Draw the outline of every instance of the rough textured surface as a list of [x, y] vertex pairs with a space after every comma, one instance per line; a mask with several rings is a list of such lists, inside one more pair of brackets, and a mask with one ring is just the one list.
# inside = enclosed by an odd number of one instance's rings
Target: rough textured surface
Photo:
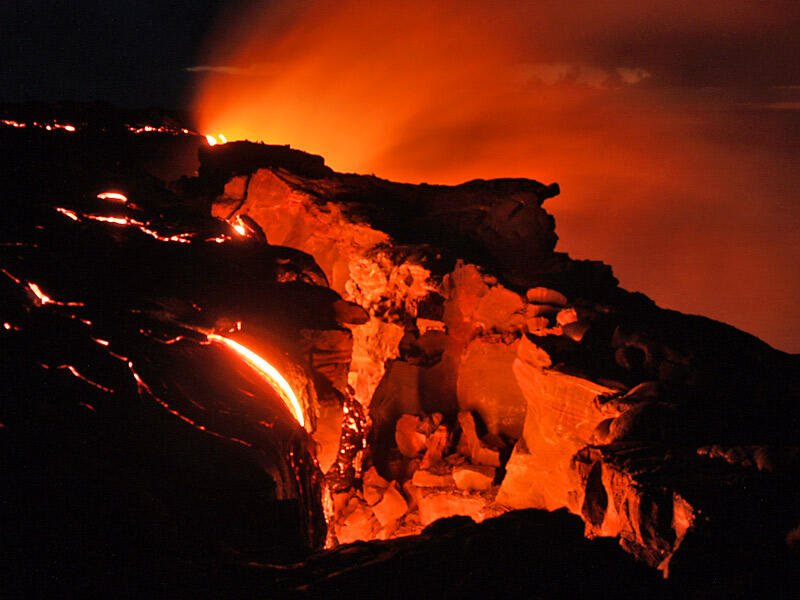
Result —
[[[558, 189], [527, 180], [474, 181], [460, 186], [411, 186], [330, 171], [320, 158], [282, 147], [235, 143], [202, 150], [200, 176], [171, 184], [175, 196], [141, 167], [141, 153], [125, 151], [130, 130], [95, 127], [79, 134], [0, 131], [4, 152], [3, 333], [8, 343], [0, 435], [9, 475], [1, 506], [15, 544], [9, 563], [29, 585], [11, 596], [57, 585], [91, 596], [120, 587], [143, 595], [301, 597], [497, 595], [498, 590], [521, 597], [720, 596], [786, 595], [797, 584], [798, 470], [798, 360], [718, 322], [659, 309], [645, 297], [619, 289], [608, 267], [555, 252], [554, 223], [541, 204]], [[310, 513], [320, 520], [315, 471], [306, 461], [311, 445], [302, 429], [268, 414], [281, 405], [254, 401], [270, 394], [238, 363], [208, 341], [203, 330], [235, 331], [241, 319], [298, 388], [310, 422], [319, 419], [325, 458], [331, 460], [335, 428], [342, 429], [329, 480], [338, 541], [390, 539], [349, 545], [287, 565], [262, 564], [301, 558], [302, 547], [321, 543], [320, 528], [300, 524]], [[454, 476], [483, 462], [496, 469], [492, 487], [484, 491], [456, 489]], [[406, 457], [396, 447], [397, 420], [416, 416], [425, 444]], [[123, 187], [133, 202], [111, 209], [94, 195], [109, 186]], [[494, 501], [497, 492], [509, 506], [567, 508], [577, 516], [525, 510], [490, 519], [507, 508]], [[584, 540], [608, 535], [649, 566], [638, 565], [611, 540]], [[364, 447], [368, 410], [373, 422], [369, 448]]]
[[[711, 532], [698, 521], [717, 518], [736, 528], [734, 516], [715, 504], [718, 515], [708, 517], [703, 500], [729, 484], [714, 476], [697, 496], [684, 494], [681, 475], [662, 475], [674, 453], [696, 457], [679, 468], [694, 469], [700, 448], [778, 445], [781, 456], [791, 456], [797, 443], [800, 388], [798, 359], [776, 351], [751, 336], [711, 320], [660, 309], [646, 298], [618, 288], [609, 268], [599, 263], [572, 260], [554, 251], [555, 230], [541, 203], [558, 188], [520, 180], [478, 181], [454, 187], [398, 185], [372, 178], [318, 171], [312, 175], [264, 161], [243, 184], [234, 178], [213, 209], [223, 219], [245, 213], [316, 257], [337, 290], [370, 311], [369, 334], [354, 334], [356, 348], [350, 378], [373, 417], [372, 448], [377, 467], [386, 469], [396, 421], [401, 415], [440, 412], [452, 424], [459, 410], [473, 410], [481, 433], [505, 436], [501, 442], [514, 451], [503, 455], [499, 501], [513, 507], [567, 508], [584, 519], [587, 535], [617, 535], [628, 550], [667, 573], [671, 560], [693, 537]], [[623, 443], [643, 445], [662, 477], [663, 491], [649, 491], [643, 473], [613, 459], [609, 449]], [[437, 323], [438, 338], [434, 346], [422, 339], [429, 323]], [[797, 465], [788, 459], [771, 473], [784, 478]], [[784, 523], [771, 534], [780, 538], [789, 532]], [[212, 150], [204, 160], [214, 163]]]
[[[336, 308], [341, 296], [312, 282], [319, 272], [310, 256], [294, 250], [231, 238], [229, 225], [198, 214], [142, 175], [124, 204], [95, 197], [117, 177], [95, 165], [70, 172], [83, 193], [52, 188], [51, 171], [40, 176], [1, 139], [4, 157], [1, 196], [5, 215], [0, 230], [0, 304], [3, 348], [0, 435], [4, 480], [0, 509], [3, 525], [5, 574], [0, 595], [11, 597], [51, 595], [55, 588], [69, 595], [104, 595], [116, 586], [144, 593], [171, 586], [180, 571], [214, 559], [222, 551], [276, 560], [323, 547], [326, 535], [322, 501], [324, 482], [315, 458], [313, 441], [271, 383], [216, 336], [220, 334], [260, 353], [282, 373], [295, 392], [310, 432], [318, 413], [320, 395], [340, 384], [341, 370], [334, 348], [349, 357], [349, 336], [342, 335]], [[51, 170], [68, 177], [70, 156], [61, 164], [53, 157]], [[328, 352], [324, 361], [306, 361], [308, 347]], [[25, 183], [25, 194], [12, 193]]]

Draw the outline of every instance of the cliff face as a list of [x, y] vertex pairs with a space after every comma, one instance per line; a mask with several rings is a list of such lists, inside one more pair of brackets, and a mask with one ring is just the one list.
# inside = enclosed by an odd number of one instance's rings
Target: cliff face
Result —
[[[372, 458], [381, 475], [401, 488], [409, 505], [385, 523], [363, 489], [343, 500], [342, 519], [362, 514], [364, 536], [389, 536], [418, 505], [419, 514], [489, 514], [504, 507], [566, 508], [583, 518], [587, 536], [618, 536], [623, 547], [666, 574], [674, 563], [689, 572], [693, 560], [710, 552], [727, 557], [714, 562], [720, 569], [747, 564], [749, 551], [735, 552], [727, 542], [734, 536], [745, 546], [782, 558], [787, 533], [800, 522], [797, 481], [800, 374], [798, 358], [778, 352], [752, 336], [712, 320], [661, 309], [644, 296], [621, 290], [606, 264], [574, 260], [556, 251], [555, 222], [542, 206], [559, 188], [527, 180], [474, 181], [458, 186], [404, 185], [364, 176], [333, 173], [320, 159], [288, 149], [239, 143], [202, 151], [201, 168], [212, 191], [214, 215], [233, 223], [255, 221], [270, 243], [293, 247], [314, 256], [334, 290], [369, 313], [369, 321], [353, 327], [353, 353], [347, 378], [355, 396], [372, 417]], [[457, 437], [465, 438], [465, 412], [478, 419], [478, 437], [467, 461], [479, 467], [474, 448], [496, 449], [499, 461], [493, 484], [475, 507], [465, 500], [437, 513], [430, 486], [446, 496], [450, 472], [460, 481], [463, 465], [426, 460], [440, 422], [447, 440], [437, 458], [456, 456]], [[409, 431], [404, 415], [420, 418]], [[406, 449], [420, 435], [418, 450]]]

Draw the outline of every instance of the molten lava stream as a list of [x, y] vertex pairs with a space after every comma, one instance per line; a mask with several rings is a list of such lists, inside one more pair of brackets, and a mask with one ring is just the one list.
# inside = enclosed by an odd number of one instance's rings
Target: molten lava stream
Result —
[[207, 339], [211, 342], [221, 343], [233, 350], [271, 386], [280, 396], [287, 407], [292, 413], [300, 426], [305, 428], [305, 419], [303, 410], [300, 403], [290, 385], [277, 369], [263, 358], [251, 350], [228, 338], [215, 334], [208, 334]]

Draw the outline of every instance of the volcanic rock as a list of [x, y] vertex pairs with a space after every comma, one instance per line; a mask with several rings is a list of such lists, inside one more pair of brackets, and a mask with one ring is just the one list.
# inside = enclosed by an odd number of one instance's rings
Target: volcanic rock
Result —
[[[289, 243], [317, 257], [335, 289], [370, 312], [369, 333], [354, 332], [354, 356], [349, 379], [374, 419], [373, 443], [377, 464], [392, 442], [396, 420], [403, 414], [440, 412], [450, 419], [471, 410], [490, 431], [516, 440], [497, 499], [511, 506], [565, 507], [584, 518], [590, 535], [620, 535], [626, 548], [666, 572], [671, 560], [701, 527], [695, 519], [685, 533], [665, 534], [659, 514], [694, 514], [702, 499], [685, 497], [677, 480], [667, 479], [668, 492], [649, 498], [650, 508], [620, 512], [630, 522], [612, 526], [601, 495], [636, 498], [642, 483], [624, 462], [614, 480], [631, 489], [608, 491], [604, 466], [585, 472], [578, 457], [593, 444], [612, 445], [621, 443], [666, 444], [672, 453], [714, 445], [743, 446], [757, 440], [765, 445], [796, 446], [800, 391], [797, 358], [776, 352], [754, 338], [719, 323], [658, 308], [644, 296], [620, 290], [605, 264], [574, 260], [553, 251], [554, 238], [541, 204], [556, 188], [511, 181], [475, 182], [451, 188], [425, 186], [415, 189], [370, 178], [321, 173], [310, 178], [262, 164], [239, 197], [218, 197], [214, 213], [226, 217], [245, 212], [261, 223], [271, 240], [282, 232], [303, 232]], [[435, 317], [445, 324], [434, 360], [420, 361], [413, 347], [421, 307], [433, 296], [442, 299]], [[461, 449], [473, 463], [500, 464], [499, 455], [489, 461], [476, 455], [486, 446], [462, 424]], [[659, 382], [656, 392], [645, 398], [629, 391], [646, 382]], [[500, 217], [515, 201], [521, 214], [506, 223]], [[482, 218], [472, 212], [477, 193], [484, 208]], [[642, 531], [642, 527], [655, 533], [633, 538], [624, 531]], [[691, 508], [675, 509], [677, 495]], [[604, 464], [613, 455], [601, 451], [598, 461]], [[658, 451], [652, 460], [661, 461], [670, 454]]]
[[562, 307], [567, 305], [567, 299], [565, 295], [555, 290], [544, 288], [546, 287], [535, 287], [527, 290], [526, 295], [526, 299], [531, 303], [537, 305], [546, 305]]
[[380, 476], [377, 471], [373, 466], [364, 474], [362, 482], [364, 500], [371, 506], [375, 506], [383, 497], [390, 485], [389, 481]]
[[[786, 542], [798, 526], [799, 360], [719, 322], [660, 309], [644, 296], [620, 289], [608, 266], [555, 252], [554, 221], [542, 206], [559, 188], [526, 180], [473, 181], [459, 186], [413, 186], [331, 171], [321, 158], [283, 147], [238, 143], [202, 148], [200, 176], [165, 187], [144, 168], [139, 144], [121, 120], [112, 133], [105, 125], [69, 135], [2, 128], [4, 203], [1, 306], [8, 344], [0, 430], [9, 459], [2, 508], [10, 539], [34, 541], [14, 546], [10, 570], [34, 569], [28, 581], [66, 582], [86, 595], [101, 595], [125, 573], [137, 572], [147, 581], [196, 581], [209, 594], [234, 581], [243, 595], [356, 595], [380, 579], [397, 595], [494, 593], [499, 589], [530, 595], [621, 595], [618, 572], [631, 575], [625, 595], [653, 595], [675, 588], [657, 587], [606, 542], [577, 537], [615, 536], [626, 550], [695, 595], [788, 595], [797, 566]], [[292, 560], [323, 543], [322, 488], [310, 438], [272, 387], [211, 337], [224, 334], [255, 348], [281, 371], [296, 392], [309, 432], [343, 424], [338, 452], [326, 481], [334, 494], [338, 541], [415, 533], [440, 516], [464, 514], [479, 521], [507, 507], [567, 508], [578, 517], [527, 511], [437, 534], [346, 547], [287, 566], [244, 566], [255, 560]], [[463, 475], [488, 462], [502, 479], [499, 494], [417, 485], [432, 480], [440, 454]], [[94, 195], [115, 186], [126, 192], [130, 202], [112, 206]], [[442, 425], [460, 439], [460, 456], [437, 429]], [[399, 482], [382, 487], [365, 464]], [[425, 471], [418, 470], [423, 448], [430, 451]], [[413, 417], [437, 412], [443, 421]], [[236, 557], [218, 561], [220, 549]]]
[[386, 527], [404, 515], [408, 509], [408, 505], [405, 499], [397, 487], [397, 483], [393, 481], [385, 491], [382, 498], [372, 509], [375, 515], [382, 527]]
[[526, 401], [514, 379], [512, 367], [517, 355], [518, 340], [510, 344], [487, 337], [478, 337], [468, 345], [461, 359], [457, 387], [460, 407], [466, 411], [475, 411], [482, 417], [489, 432], [496, 434], [503, 434], [515, 439], [520, 437], [525, 416]]
[[454, 486], [455, 482], [451, 474], [437, 474], [424, 469], [419, 469], [414, 472], [411, 482], [414, 486], [421, 487], [433, 487], [446, 488]]
[[480, 491], [490, 489], [495, 476], [495, 468], [490, 466], [476, 465], [462, 465], [453, 469], [452, 476], [458, 488], [464, 490], [473, 490]]
[[461, 412], [458, 416], [458, 420], [462, 430], [462, 434], [458, 447], [458, 451], [464, 456], [468, 458], [476, 465], [484, 465], [498, 467], [500, 466], [499, 457], [499, 452], [485, 446], [483, 442], [477, 437], [475, 422], [471, 413], [467, 412]]
[[437, 464], [441, 461], [449, 440], [449, 435], [446, 426], [440, 426], [429, 436], [426, 442], [427, 448], [420, 466], [421, 469], [425, 469]]
[[427, 525], [439, 519], [458, 515], [470, 517], [477, 521], [482, 521], [489, 510], [490, 499], [479, 494], [458, 490], [446, 490], [434, 488], [418, 488], [415, 498], [418, 506], [420, 520], [423, 525]]
[[427, 438], [420, 430], [423, 424], [419, 418], [412, 415], [404, 415], [397, 421], [395, 435], [395, 440], [398, 448], [403, 455], [407, 457], [414, 457], [426, 447]]

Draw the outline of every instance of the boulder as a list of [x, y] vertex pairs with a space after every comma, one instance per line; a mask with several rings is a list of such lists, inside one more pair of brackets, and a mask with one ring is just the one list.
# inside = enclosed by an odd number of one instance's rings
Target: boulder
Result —
[[468, 516], [477, 521], [483, 520], [485, 512], [488, 507], [489, 501], [484, 497], [467, 492], [456, 490], [441, 490], [430, 488], [418, 488], [417, 499], [420, 521], [424, 527], [439, 519], [459, 515]]
[[513, 376], [512, 366], [517, 356], [519, 341], [507, 345], [500, 340], [477, 338], [468, 345], [461, 361], [457, 386], [459, 406], [462, 411], [474, 411], [480, 415], [490, 433], [503, 434], [515, 439], [521, 437], [526, 411], [526, 402]]
[[427, 470], [421, 469], [415, 471], [411, 481], [414, 486], [421, 487], [429, 487], [446, 488], [454, 486], [455, 484], [452, 474], [437, 474]]
[[374, 466], [363, 474], [362, 485], [363, 497], [368, 505], [373, 506], [380, 502], [390, 485], [389, 481], [380, 476]]
[[375, 516], [380, 523], [382, 527], [386, 527], [406, 514], [408, 510], [408, 505], [402, 494], [399, 490], [394, 480], [385, 491], [381, 500], [377, 504], [372, 507]]
[[495, 475], [495, 468], [490, 466], [476, 465], [463, 465], [453, 468], [452, 476], [455, 483], [458, 488], [464, 490], [474, 490], [479, 491], [488, 490], [492, 485]]
[[395, 440], [397, 447], [402, 455], [410, 458], [415, 456], [424, 450], [426, 446], [427, 439], [424, 433], [420, 431], [424, 426], [420, 418], [412, 415], [404, 414], [398, 420], [396, 424], [395, 435]]
[[474, 419], [471, 413], [467, 412], [459, 412], [458, 419], [462, 432], [458, 447], [459, 453], [468, 458], [476, 465], [482, 465], [498, 467], [500, 466], [499, 452], [488, 447], [478, 438], [475, 425]]
[[565, 295], [557, 291], [543, 287], [535, 287], [527, 290], [526, 295], [527, 301], [532, 304], [562, 307], [567, 305], [567, 299]]

